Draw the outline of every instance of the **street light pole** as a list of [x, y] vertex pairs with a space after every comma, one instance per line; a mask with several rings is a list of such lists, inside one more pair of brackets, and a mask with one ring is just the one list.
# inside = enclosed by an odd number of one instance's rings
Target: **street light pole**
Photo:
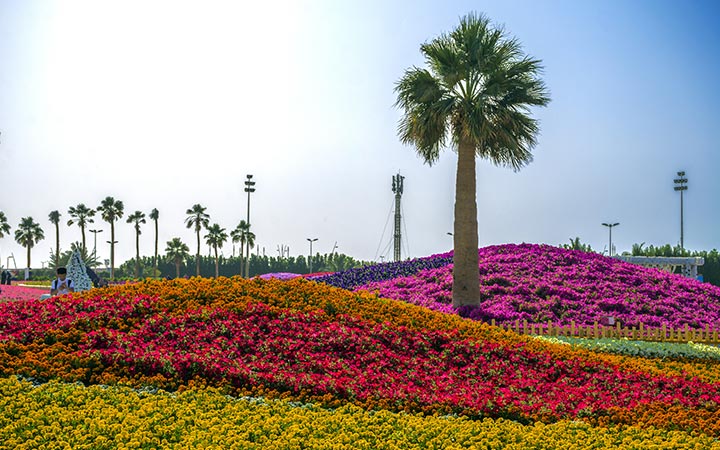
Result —
[[608, 227], [609, 229], [609, 249], [608, 253], [611, 258], [613, 253], [612, 246], [612, 228], [619, 225], [621, 223], [602, 223], [602, 225]]
[[103, 230], [93, 229], [88, 230], [88, 231], [94, 234], [94, 240], [93, 255], [93, 259], [96, 259], [96, 251], [97, 237], [97, 233], [99, 233], [103, 232]]
[[[252, 181], [253, 175], [247, 173], [246, 178], [244, 191], [248, 194], [247, 201], [247, 215], [248, 233], [250, 229], [250, 194], [256, 191], [255, 190], [254, 186], [256, 183]], [[249, 278], [250, 247], [248, 242], [246, 253], [245, 277]]]
[[673, 180], [676, 185], [674, 188], [675, 191], [680, 191], [680, 196], [681, 200], [680, 205], [681, 232], [680, 237], [680, 246], [684, 251], [684, 236], [683, 205], [683, 192], [687, 190], [688, 188], [686, 184], [688, 180], [685, 176], [685, 171], [680, 171], [676, 174], [680, 177]]
[[318, 239], [319, 238], [315, 238], [311, 239], [312, 238], [307, 238], [307, 239], [310, 243], [310, 250], [309, 265], [310, 273], [312, 273], [312, 246], [313, 242], [317, 241]]
[[[113, 281], [114, 279], [114, 264], [112, 264], [110, 268], [110, 276]], [[107, 243], [111, 245], [111, 251], [113, 246], [113, 245], [118, 243], [118, 241], [116, 240], [112, 241], [108, 240]]]

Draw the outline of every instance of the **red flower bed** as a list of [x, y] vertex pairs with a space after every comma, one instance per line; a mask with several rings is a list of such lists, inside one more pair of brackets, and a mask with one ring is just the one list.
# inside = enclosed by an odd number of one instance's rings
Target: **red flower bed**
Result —
[[710, 402], [720, 403], [720, 392], [715, 385], [669, 377], [649, 377], [645, 374], [621, 372], [611, 367], [579, 360], [561, 361], [548, 354], [537, 354], [522, 348], [509, 349], [493, 342], [471, 342], [452, 332], [419, 332], [383, 324], [373, 324], [346, 316], [329, 323], [322, 313], [297, 313], [256, 304], [241, 312], [216, 310], [192, 312], [176, 317], [153, 315], [130, 331], [100, 330], [89, 334], [81, 350], [101, 355], [102, 364], [130, 374], [157, 375], [187, 381], [198, 378], [245, 388], [255, 386], [314, 397], [327, 395], [371, 405], [383, 400], [395, 405], [412, 404], [422, 410], [511, 417], [556, 419], [589, 415], [605, 415], [610, 408], [632, 408], [640, 404], [656, 402], [693, 407]]

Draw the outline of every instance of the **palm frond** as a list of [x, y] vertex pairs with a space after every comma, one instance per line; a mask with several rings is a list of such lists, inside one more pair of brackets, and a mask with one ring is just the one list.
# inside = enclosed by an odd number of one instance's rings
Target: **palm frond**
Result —
[[222, 248], [223, 243], [227, 241], [228, 237], [225, 229], [221, 228], [219, 224], [216, 223], [211, 226], [207, 228], [208, 232], [205, 236], [206, 242], [208, 245], [217, 247]]
[[21, 221], [16, 230], [14, 235], [16, 242], [24, 247], [31, 247], [45, 238], [44, 232], [38, 223], [36, 223], [32, 217], [26, 217], [21, 219]]
[[4, 235], [9, 233], [11, 229], [11, 228], [7, 220], [7, 218], [4, 212], [0, 211], [0, 238], [4, 237]]
[[445, 34], [428, 43], [421, 45], [421, 51], [425, 58], [426, 62], [432, 71], [434, 76], [443, 83], [445, 89], [452, 90], [460, 81], [464, 79], [467, 72], [467, 65], [457, 47], [452, 39]]
[[403, 78], [397, 83], [395, 91], [398, 95], [396, 105], [402, 107], [406, 112], [399, 122], [398, 129], [399, 137], [404, 144], [412, 145], [416, 148], [419, 155], [430, 165], [437, 161], [441, 149], [445, 146], [448, 129], [448, 119], [453, 109], [454, 100], [447, 92], [439, 80], [434, 77], [428, 70], [413, 68], [408, 70]]

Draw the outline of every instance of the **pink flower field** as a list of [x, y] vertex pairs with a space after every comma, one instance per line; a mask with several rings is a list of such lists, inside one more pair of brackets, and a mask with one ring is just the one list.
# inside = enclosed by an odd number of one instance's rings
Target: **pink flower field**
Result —
[[42, 287], [29, 287], [13, 285], [2, 285], [0, 288], [0, 302], [12, 300], [36, 300], [43, 294], [49, 294], [49, 289]]
[[[562, 249], [545, 245], [523, 244], [509, 244], [479, 249], [479, 281], [481, 289], [481, 305], [477, 308], [464, 308], [458, 312], [463, 316], [484, 321], [494, 319], [499, 323], [503, 323], [526, 320], [531, 323], [544, 323], [548, 321], [558, 324], [603, 322], [612, 317], [626, 327], [639, 325], [681, 327], [687, 325], [693, 328], [720, 328], [720, 288], [712, 285], [654, 269], [648, 269], [596, 254]], [[388, 298], [397, 299], [445, 312], [451, 312], [452, 262], [440, 267], [422, 270], [411, 275], [357, 285], [354, 290], [366, 290]], [[445, 259], [453, 253], [433, 256]]]

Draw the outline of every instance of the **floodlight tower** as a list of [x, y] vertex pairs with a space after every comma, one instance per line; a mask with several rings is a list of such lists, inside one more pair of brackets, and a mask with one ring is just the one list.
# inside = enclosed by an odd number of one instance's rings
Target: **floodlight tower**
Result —
[[[246, 176], [245, 186], [244, 190], [247, 194], [247, 218], [248, 232], [250, 229], [250, 194], [255, 192], [255, 187], [256, 182], [252, 181], [253, 175], [248, 173]], [[246, 253], [245, 278], [249, 278], [250, 247], [251, 246], [247, 245]]]
[[401, 197], [403, 193], [403, 185], [404, 177], [399, 174], [392, 177], [392, 190], [395, 195], [395, 213], [394, 250], [394, 261], [401, 261]]
[[680, 245], [681, 249], [684, 249], [684, 236], [683, 205], [683, 192], [688, 189], [687, 184], [688, 180], [685, 175], [685, 171], [678, 171], [677, 174], [679, 178], [674, 179], [674, 183], [675, 185], [674, 190], [680, 192], [680, 222], [681, 226], [680, 241]]

